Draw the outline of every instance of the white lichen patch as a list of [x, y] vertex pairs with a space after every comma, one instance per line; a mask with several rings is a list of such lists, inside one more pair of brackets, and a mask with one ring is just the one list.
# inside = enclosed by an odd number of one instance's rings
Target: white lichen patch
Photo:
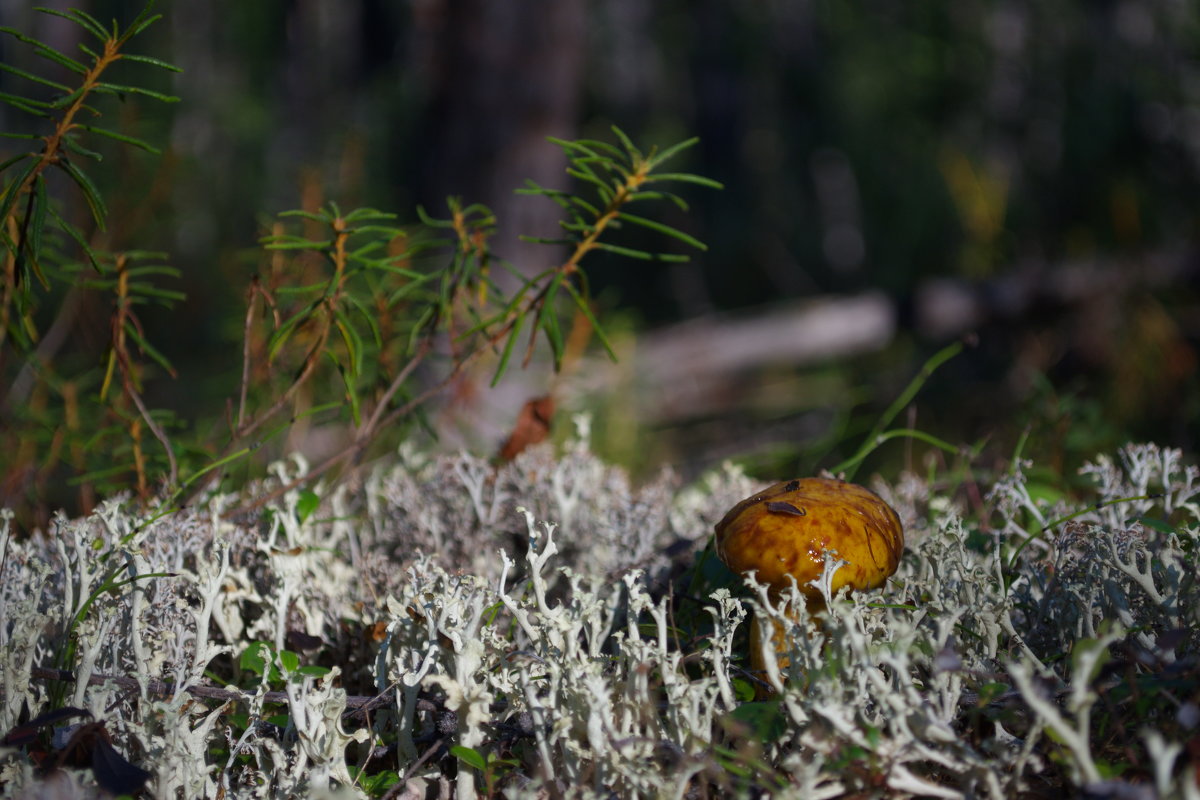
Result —
[[[1079, 504], [1038, 500], [1020, 463], [991, 483], [987, 514], [966, 517], [961, 497], [935, 494], [913, 475], [875, 484], [909, 527], [908, 546], [896, 575], [877, 591], [829, 597], [836, 560], [821, 578], [826, 608], [809, 612], [798, 593], [779, 599], [726, 573], [706, 548], [715, 521], [758, 486], [731, 467], [681, 489], [669, 475], [640, 488], [589, 452], [582, 434], [560, 456], [538, 447], [500, 468], [468, 455], [425, 457], [407, 451], [358, 485], [314, 490], [322, 503], [294, 490], [260, 511], [241, 512], [245, 496], [212, 496], [204, 506], [159, 516], [111, 500], [86, 520], [58, 519], [45, 535], [15, 539], [7, 512], [0, 516], [0, 735], [54, 708], [73, 707], [91, 714], [33, 730], [0, 749], [0, 791], [9, 796], [96, 796], [99, 772], [72, 765], [46, 776], [33, 756], [52, 752], [50, 727], [101, 722], [117, 754], [152, 774], [146, 787], [157, 798], [276, 797], [646, 797], [650, 798], [891, 796], [1009, 798], [1023, 794], [1199, 798], [1195, 749], [1200, 722], [1200, 479], [1177, 452], [1139, 444], [1084, 468], [1096, 491]], [[306, 466], [293, 459], [247, 497], [290, 482]], [[761, 625], [762, 671], [750, 670], [749, 627]], [[776, 624], [787, 630], [779, 653], [771, 642]]]

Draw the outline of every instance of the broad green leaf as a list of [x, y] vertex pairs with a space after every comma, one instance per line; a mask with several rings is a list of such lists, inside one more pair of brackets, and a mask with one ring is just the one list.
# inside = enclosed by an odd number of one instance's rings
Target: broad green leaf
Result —
[[728, 713], [726, 717], [750, 728], [748, 738], [766, 744], [777, 741], [787, 731], [787, 719], [779, 701], [760, 701], [744, 703]]
[[299, 656], [294, 652], [287, 650], [280, 650], [277, 654], [279, 664], [284, 674], [289, 675], [296, 672], [300, 665]]
[[450, 746], [449, 752], [469, 766], [481, 772], [486, 770], [487, 765], [483, 756], [475, 749], [459, 745]]
[[320, 503], [320, 498], [316, 493], [308, 489], [300, 490], [296, 507], [298, 516], [301, 523], [305, 522], [318, 507]]
[[264, 674], [273, 659], [272, 654], [273, 648], [265, 642], [253, 642], [243, 650], [239, 657], [239, 666], [241, 670], [250, 672], [260, 675]]
[[1161, 533], [1168, 534], [1172, 534], [1176, 532], [1176, 528], [1165, 519], [1146, 516], [1135, 516], [1129, 521], [1135, 523], [1139, 523], [1146, 527]]
[[306, 665], [299, 668], [296, 673], [302, 676], [317, 678], [323, 678], [331, 672], [331, 668], [315, 665]]

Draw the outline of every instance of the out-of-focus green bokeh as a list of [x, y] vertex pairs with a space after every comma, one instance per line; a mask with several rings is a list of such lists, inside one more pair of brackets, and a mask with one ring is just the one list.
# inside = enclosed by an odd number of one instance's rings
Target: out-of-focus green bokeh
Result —
[[[142, 51], [172, 61], [185, 71], [154, 77], [182, 102], [167, 107], [130, 98], [115, 108], [124, 130], [164, 146], [162, 158], [115, 148], [93, 175], [110, 200], [111, 223], [102, 246], [166, 251], [185, 275], [188, 304], [145, 320], [183, 377], [152, 381], [153, 401], [196, 419], [215, 420], [236, 383], [244, 288], [264, 260], [254, 244], [277, 211], [329, 201], [389, 209], [412, 221], [419, 203], [437, 212], [451, 193], [490, 205], [501, 218], [495, 249], [524, 271], [551, 263], [556, 252], [518, 242], [517, 233], [553, 234], [554, 206], [511, 193], [527, 176], [547, 185], [565, 180], [561, 155], [544, 137], [606, 136], [615, 123], [641, 143], [702, 137], [681, 168], [723, 181], [723, 192], [695, 191], [691, 211], [666, 218], [711, 247], [686, 266], [598, 259], [590, 272], [604, 311], [627, 343], [623, 367], [565, 404], [596, 411], [601, 450], [638, 468], [673, 462], [688, 472], [740, 454], [765, 473], [808, 472], [840, 462], [931, 354], [956, 337], [974, 332], [979, 343], [937, 372], [899, 423], [965, 442], [992, 436], [1000, 453], [1029, 425], [1032, 451], [1059, 458], [1139, 437], [1195, 450], [1200, 403], [1196, 374], [1200, 123], [1200, 5], [1174, 0], [968, 0], [960, 2], [637, 0], [410, 0], [177, 0], [160, 4], [166, 18], [142, 40]], [[715, 375], [705, 390], [720, 401], [666, 407], [652, 395], [636, 395], [639, 345], [652, 333], [691, 319], [705, 347], [722, 350], [731, 321], [872, 292], [882, 299], [893, 326], [873, 345], [799, 358], [765, 333], [760, 348], [782, 352]], [[80, 30], [13, 0], [0, 0], [0, 21], [70, 51]], [[76, 0], [98, 18], [132, 19], [140, 2]], [[0, 59], [44, 72], [28, 49], [5, 36]], [[103, 325], [104, 310], [82, 308], [76, 343], [85, 364], [89, 325]], [[877, 458], [919, 467], [920, 447], [893, 443]], [[26, 129], [10, 108], [0, 106], [0, 129]], [[503, 396], [500, 418], [515, 416], [520, 403]], [[530, 379], [530, 396], [551, 385], [542, 372]]]

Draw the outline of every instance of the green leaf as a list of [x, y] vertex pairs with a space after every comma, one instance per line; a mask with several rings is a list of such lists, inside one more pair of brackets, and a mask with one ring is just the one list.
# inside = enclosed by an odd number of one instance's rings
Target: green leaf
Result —
[[629, 138], [620, 128], [614, 125], [610, 128], [617, 137], [629, 156], [641, 160], [642, 155]]
[[438, 220], [428, 215], [423, 206], [418, 205], [416, 209], [420, 222], [427, 227], [438, 229], [454, 228], [452, 220]]
[[98, 162], [104, 161], [102, 154], [84, 147], [73, 134], [68, 134], [60, 140], [65, 150], [70, 152]]
[[130, 26], [121, 38], [125, 41], [138, 35], [155, 22], [162, 19], [162, 14], [149, 15], [149, 10], [155, 5], [151, 0]]
[[299, 668], [296, 673], [302, 676], [317, 678], [323, 678], [331, 672], [331, 668], [315, 665], [307, 665]]
[[494, 388], [501, 379], [506, 370], [517, 340], [525, 319], [525, 314], [519, 314], [513, 324], [513, 326], [500, 358], [496, 371], [491, 382], [490, 386]]
[[670, 147], [658, 153], [651, 156], [648, 160], [649, 164], [652, 168], [668, 160], [681, 151], [691, 147], [699, 142], [699, 137], [693, 137]]
[[309, 489], [305, 489], [300, 491], [297, 502], [296, 508], [300, 523], [305, 522], [318, 507], [320, 503], [320, 498], [316, 493]]
[[695, 184], [716, 189], [723, 189], [724, 185], [717, 181], [705, 177], [684, 173], [659, 173], [648, 176], [645, 182], [650, 183], [664, 181], [675, 181]]
[[0, 70], [52, 88], [58, 91], [66, 93], [71, 91], [70, 87], [64, 84], [49, 80], [36, 74], [25, 71], [4, 63], [0, 63]]
[[93, 85], [96, 92], [123, 95], [141, 95], [164, 102], [171, 103], [178, 102], [180, 98], [142, 87], [127, 85], [114, 84], [106, 82], [98, 82]]
[[734, 678], [732, 684], [735, 696], [737, 700], [744, 703], [753, 701], [756, 695], [756, 689], [752, 683], [744, 678]]
[[296, 672], [300, 664], [299, 656], [294, 652], [287, 650], [282, 650], [277, 653], [279, 665], [286, 676]]
[[105, 225], [106, 207], [97, 189], [90, 179], [77, 167], [67, 159], [61, 159], [55, 164], [70, 177], [80, 189], [83, 194], [98, 228], [103, 232]]
[[303, 309], [295, 313], [281, 324], [273, 333], [268, 342], [268, 360], [274, 360], [280, 350], [297, 326], [311, 318], [313, 312], [317, 306], [318, 301], [312, 301]]
[[29, 114], [46, 119], [50, 118], [50, 114], [42, 109], [51, 107], [51, 104], [36, 101], [7, 93], [0, 92], [0, 101], [16, 108]]
[[1165, 534], [1172, 534], [1176, 532], [1176, 528], [1164, 519], [1145, 516], [1135, 516], [1129, 521], [1139, 523], [1146, 527]]
[[450, 747], [449, 752], [469, 766], [481, 772], [485, 771], [487, 765], [485, 759], [477, 750], [460, 745], [455, 745]]
[[522, 234], [517, 237], [522, 241], [533, 243], [556, 245], [567, 245], [574, 244], [579, 240], [568, 238], [553, 238], [529, 236]]
[[318, 213], [310, 212], [298, 209], [292, 209], [280, 213], [278, 217], [285, 218], [297, 217], [327, 224], [332, 223], [332, 218], [326, 213]]
[[108, 38], [107, 32], [94, 18], [79, 9], [71, 9], [65, 12], [56, 9], [41, 7], [34, 7], [39, 12], [63, 18], [76, 23], [87, 30], [103, 42]]
[[37, 53], [42, 56], [61, 64], [71, 70], [80, 74], [84, 74], [88, 71], [85, 66], [73, 60], [42, 42], [10, 27], [0, 25], [0, 33], [7, 33], [23, 43], [32, 45]]
[[424, 275], [417, 276], [408, 283], [398, 289], [391, 294], [388, 299], [388, 308], [394, 307], [399, 302], [415, 292], [426, 287], [425, 285], [436, 276], [432, 273]]
[[558, 272], [547, 289], [545, 298], [539, 313], [538, 323], [545, 334], [552, 350], [554, 367], [557, 371], [560, 367], [564, 350], [564, 344], [557, 314], [553, 308], [554, 300], [557, 296], [560, 286], [564, 279], [564, 273]]
[[122, 54], [120, 59], [140, 63], [144, 63], [159, 67], [173, 72], [180, 73], [184, 71], [181, 68], [163, 60], [149, 56], [133, 54]]
[[239, 658], [239, 666], [241, 670], [260, 675], [264, 675], [273, 659], [272, 654], [273, 648], [265, 642], [253, 642], [242, 652]]
[[409, 336], [406, 349], [406, 353], [411, 354], [415, 352], [417, 347], [417, 342], [427, 326], [434, 321], [437, 311], [437, 307], [431, 303], [425, 305], [424, 309], [418, 317], [411, 330]]
[[40, 266], [40, 255], [42, 251], [43, 233], [45, 229], [46, 211], [50, 203], [44, 176], [38, 175], [34, 182], [34, 199], [28, 231], [29, 255], [29, 266], [36, 276], [43, 287], [48, 287], [49, 283]]
[[90, 265], [100, 274], [106, 274], [107, 270], [101, 260], [93, 250], [86, 238], [77, 228], [62, 217], [53, 204], [47, 205], [47, 210], [54, 219], [58, 227], [80, 246], [87, 257]]
[[39, 163], [37, 157], [30, 155], [29, 162], [16, 178], [10, 182], [0, 202], [0, 221], [8, 219], [25, 183], [36, 169]]
[[359, 298], [348, 294], [345, 299], [359, 314], [371, 332], [372, 340], [376, 347], [381, 347], [383, 343], [382, 338], [382, 332], [379, 326], [373, 309], [367, 307]]
[[594, 175], [581, 170], [568, 168], [566, 171], [571, 175], [583, 181], [593, 184], [596, 188], [598, 193], [606, 204], [611, 202], [614, 196], [614, 192], [612, 186], [606, 181]]
[[593, 247], [640, 260], [680, 263], [690, 260], [686, 255], [678, 254], [658, 254], [597, 241]]
[[622, 220], [653, 230], [676, 239], [701, 250], [708, 250], [706, 245], [688, 234], [666, 225], [647, 218], [631, 214], [620, 212], [617, 216]]
[[600, 140], [582, 139], [564, 143], [581, 148], [587, 148], [596, 153], [607, 153], [616, 158], [621, 158], [624, 154], [620, 149], [608, 142]]
[[351, 379], [356, 378], [362, 372], [363, 341], [349, 320], [342, 311], [338, 310], [334, 316], [334, 322], [346, 347], [349, 360], [349, 371]]
[[[546, 140], [559, 146], [569, 154], [576, 152], [581, 152], [589, 156], [597, 156], [598, 154], [591, 146], [599, 143], [594, 141], [582, 140], [567, 140], [556, 137], [550, 136]], [[614, 156], [620, 157], [624, 154], [609, 145], [608, 146]]]
[[764, 744], [776, 742], [787, 731], [787, 722], [785, 714], [778, 701], [761, 701], [744, 703], [728, 713], [726, 717], [748, 727], [749, 731], [747, 738]]
[[39, 47], [35, 47], [35, 53], [79, 74], [86, 74], [88, 70], [85, 65], [52, 48], [43, 45]]
[[74, 89], [67, 94], [58, 97], [52, 102], [46, 105], [48, 108], [63, 109], [77, 101], [85, 92], [85, 87], [79, 87]]
[[326, 349], [325, 354], [334, 365], [343, 383], [346, 398], [349, 402], [352, 420], [355, 427], [361, 426], [360, 402], [355, 378], [350, 369], [339, 363], [333, 353]]
[[581, 208], [593, 216], [598, 218], [601, 215], [599, 209], [581, 197], [571, 196], [570, 198], [570, 203]]
[[606, 352], [613, 362], [618, 362], [617, 357], [607, 337], [593, 313], [587, 301], [573, 285], [570, 281], [565, 281], [564, 285], [580, 310], [588, 320]]
[[96, 126], [80, 125], [79, 128], [85, 131], [131, 145], [150, 153], [157, 155], [161, 154], [161, 150], [140, 139]]
[[265, 237], [260, 240], [266, 250], [300, 250], [319, 251], [324, 250], [332, 245], [332, 241], [323, 241], [311, 240], [301, 237], [288, 235], [276, 237]]
[[141, 335], [136, 326], [131, 323], [127, 322], [125, 326], [125, 333], [136, 342], [143, 353], [144, 353], [171, 375], [175, 376], [175, 370], [166, 357], [155, 348]]
[[[36, 154], [26, 153], [19, 153], [0, 163], [0, 172], [2, 172], [18, 162], [27, 158], [32, 159], [36, 165], [37, 158]], [[11, 191], [18, 183], [9, 184], [5, 197], [7, 197], [7, 191]]]

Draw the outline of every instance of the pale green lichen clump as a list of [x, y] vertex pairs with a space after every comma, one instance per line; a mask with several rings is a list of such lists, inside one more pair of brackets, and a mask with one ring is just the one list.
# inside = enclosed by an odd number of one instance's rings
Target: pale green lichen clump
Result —
[[[639, 490], [588, 451], [584, 434], [559, 457], [538, 449], [497, 470], [472, 456], [421, 458], [407, 452], [361, 485], [328, 490], [314, 513], [296, 491], [255, 517], [234, 513], [241, 499], [225, 495], [143, 526], [114, 500], [85, 520], [58, 519], [49, 535], [19, 541], [0, 525], [0, 734], [57, 704], [86, 709], [107, 728], [116, 751], [153, 774], [146, 788], [160, 798], [379, 796], [398, 779], [404, 797], [836, 797], [845, 795], [1007, 798], [1046, 789], [1102, 797], [1200, 797], [1189, 742], [1200, 736], [1200, 556], [1197, 472], [1172, 451], [1137, 445], [1088, 466], [1098, 502], [1142, 496], [1054, 523], [1077, 509], [1033, 499], [1019, 463], [990, 489], [991, 525], [965, 521], [953, 504], [910, 475], [872, 487], [903, 516], [909, 544], [896, 574], [882, 589], [839, 598], [828, 595], [838, 563], [830, 558], [819, 581], [829, 608], [816, 626], [796, 593], [778, 599], [760, 584], [747, 589], [705, 557], [691, 570], [717, 519], [757, 486], [732, 468], [679, 491], [669, 475]], [[48, 779], [38, 775], [26, 749], [0, 748], [0, 790], [9, 795], [72, 797], [96, 794], [93, 772], [71, 767]], [[792, 629], [786, 654], [763, 648], [770, 699], [756, 701], [746, 667], [746, 627], [777, 622]], [[73, 629], [76, 643], [66, 684], [45, 679]], [[234, 678], [246, 697], [191, 694], [185, 687], [214, 687], [213, 675]], [[255, 642], [275, 670], [234, 671]], [[304, 471], [294, 462], [277, 465], [278, 482]]]

